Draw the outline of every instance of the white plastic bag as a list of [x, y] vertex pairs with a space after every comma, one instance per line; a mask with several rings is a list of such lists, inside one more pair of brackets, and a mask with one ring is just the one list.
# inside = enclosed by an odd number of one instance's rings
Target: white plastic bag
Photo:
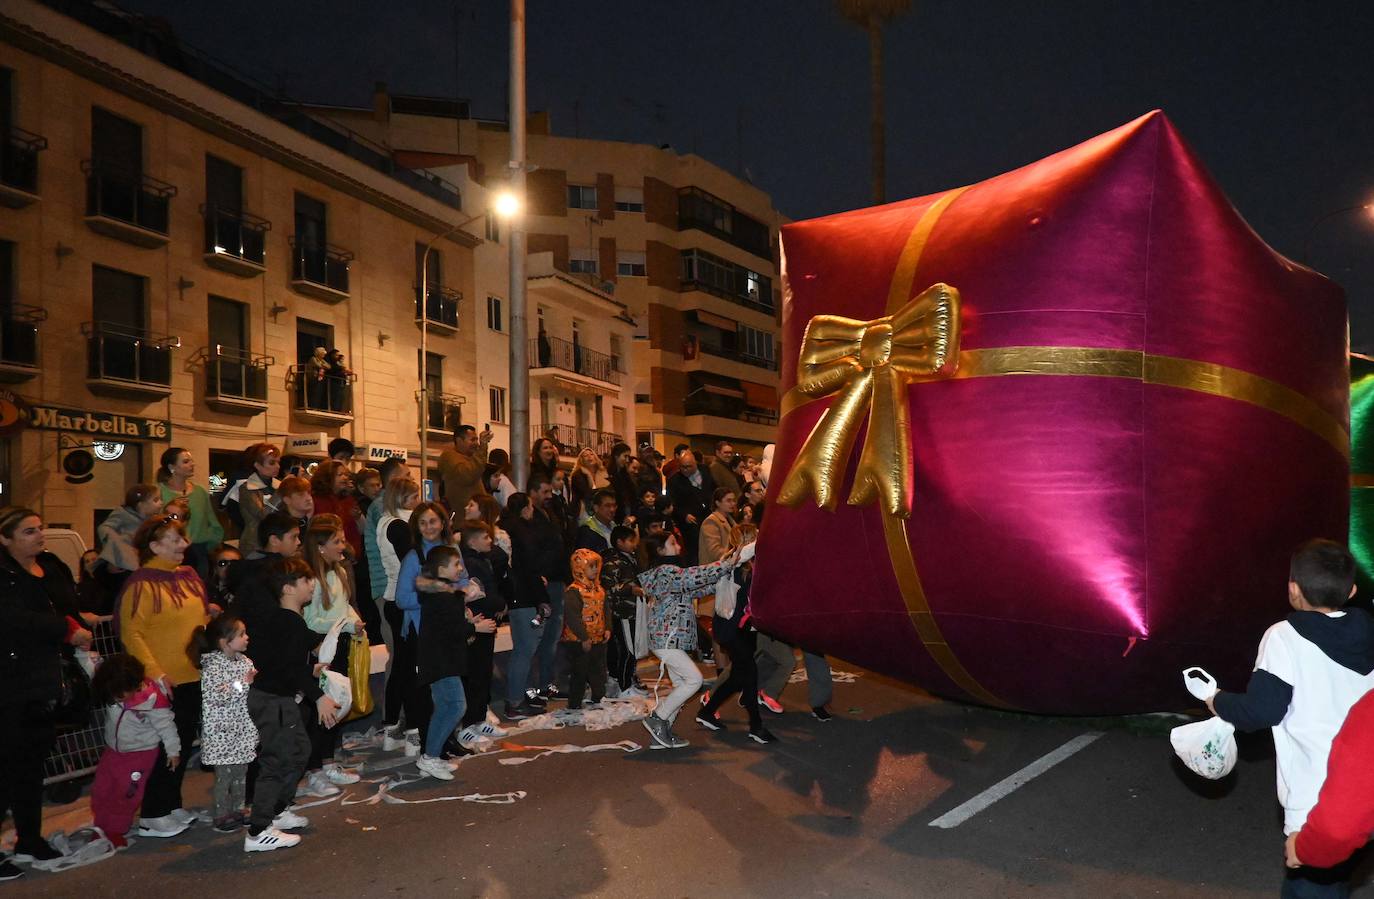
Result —
[[736, 609], [737, 601], [738, 586], [735, 582], [732, 574], [722, 578], [717, 582], [715, 590], [715, 614], [727, 620], [733, 616]]
[[330, 670], [325, 670], [320, 677], [320, 685], [325, 694], [339, 705], [339, 709], [336, 714], [339, 721], [343, 721], [351, 709], [352, 699], [352, 692], [351, 681], [346, 675]]
[[1210, 674], [1200, 667], [1195, 666], [1186, 669], [1182, 672], [1186, 689], [1196, 698], [1204, 702], [1210, 700], [1218, 691], [1216, 680]]
[[336, 654], [338, 641], [342, 630], [345, 619], [341, 618], [335, 620], [321, 642], [316, 653], [318, 660], [327, 665], [332, 663]]
[[1175, 752], [1183, 763], [1196, 774], [1209, 779], [1218, 780], [1230, 773], [1236, 764], [1238, 754], [1233, 725], [1216, 716], [1206, 720], [1176, 727], [1171, 731], [1170, 740]]
[[[645, 597], [637, 597], [636, 604], [635, 623], [633, 631], [633, 649], [636, 659], [645, 659], [649, 654], [649, 619], [647, 603]], [[625, 627], [629, 629], [629, 622], [621, 622]]]

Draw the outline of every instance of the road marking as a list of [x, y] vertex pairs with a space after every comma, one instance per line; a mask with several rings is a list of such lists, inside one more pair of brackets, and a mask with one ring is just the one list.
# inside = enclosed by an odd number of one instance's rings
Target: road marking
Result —
[[929, 822], [929, 826], [948, 829], [956, 827], [1092, 743], [1103, 736], [1104, 732], [1089, 732], [1076, 737], [1057, 749], [1045, 755], [969, 800], [941, 816]]

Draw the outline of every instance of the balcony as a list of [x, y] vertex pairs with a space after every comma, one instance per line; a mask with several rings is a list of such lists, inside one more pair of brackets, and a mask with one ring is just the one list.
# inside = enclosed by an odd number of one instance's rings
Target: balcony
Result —
[[[462, 409], [466, 402], [465, 396], [453, 394], [431, 394], [427, 398], [427, 411], [425, 423], [428, 431], [441, 433], [451, 437], [456, 428], [462, 424]], [[418, 391], [416, 397], [419, 401]]]
[[87, 198], [85, 222], [93, 231], [145, 248], [157, 248], [165, 245], [168, 241], [170, 199], [178, 194], [175, 186], [136, 172], [129, 172], [112, 165], [85, 159], [80, 166], [87, 179]]
[[694, 340], [700, 352], [720, 358], [727, 359], [771, 371], [778, 371], [778, 363], [776, 359], [770, 359], [760, 356], [732, 349], [697, 338], [694, 334], [688, 338]]
[[202, 205], [200, 209], [205, 221], [205, 243], [203, 260], [209, 265], [240, 277], [254, 277], [265, 272], [265, 249], [266, 235], [272, 226], [268, 220], [237, 210], [232, 210], [213, 205]]
[[92, 393], [143, 398], [164, 398], [171, 395], [171, 351], [180, 346], [179, 338], [154, 336], [144, 330], [108, 322], [96, 321], [82, 324], [81, 329], [87, 340], [88, 359], [87, 384]]
[[563, 380], [573, 385], [604, 392], [607, 386], [619, 388], [623, 376], [612, 357], [562, 339], [540, 336], [529, 340], [529, 367], [535, 376], [544, 375]]
[[352, 253], [331, 245], [318, 246], [299, 242], [294, 237], [290, 242], [293, 253], [293, 262], [291, 286], [299, 292], [333, 304], [350, 298], [349, 269], [354, 257]]
[[38, 374], [38, 329], [36, 325], [47, 319], [47, 311], [39, 307], [21, 304], [8, 304], [0, 307], [0, 381], [16, 383], [28, 380]]
[[775, 312], [770, 278], [701, 250], [693, 249], [682, 251], [683, 268], [680, 291], [699, 290], [720, 297], [738, 305], [771, 315]]
[[300, 419], [330, 425], [347, 423], [353, 421], [353, 386], [357, 378], [356, 374], [350, 371], [345, 375], [328, 375], [322, 378], [310, 378], [307, 365], [288, 368], [287, 383], [292, 393], [294, 414]]
[[203, 362], [205, 370], [205, 397], [207, 405], [221, 411], [238, 414], [255, 415], [267, 411], [269, 405], [267, 393], [267, 368], [275, 363], [274, 358], [219, 344], [199, 349], [191, 362]]
[[38, 200], [38, 153], [47, 148], [47, 138], [13, 127], [0, 145], [0, 205], [16, 208], [21, 208]]
[[624, 441], [621, 435], [588, 428], [562, 424], [551, 424], [543, 427], [539, 432], [540, 436], [555, 439], [560, 445], [561, 455], [575, 456], [585, 448], [591, 448], [600, 455], [609, 455], [611, 448], [617, 443]]
[[428, 297], [426, 302], [421, 302], [420, 287], [415, 286], [416, 304], [416, 324], [422, 324], [427, 320], [431, 330], [440, 330], [450, 333], [457, 332], [459, 325], [459, 309], [462, 293], [456, 289], [430, 284], [428, 288]]
[[765, 260], [772, 261], [770, 233], [767, 225], [740, 212], [729, 203], [695, 187], [679, 189], [679, 213], [678, 230], [694, 229], [703, 231]]

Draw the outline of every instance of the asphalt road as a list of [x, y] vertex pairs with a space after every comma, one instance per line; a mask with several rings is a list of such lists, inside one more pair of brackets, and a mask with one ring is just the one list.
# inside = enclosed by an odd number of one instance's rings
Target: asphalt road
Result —
[[[172, 841], [141, 840], [111, 860], [58, 875], [33, 874], [0, 887], [4, 897], [327, 896], [896, 896], [1209, 897], [1274, 896], [1282, 874], [1280, 822], [1267, 734], [1244, 742], [1238, 770], [1220, 784], [1205, 784], [1174, 763], [1164, 725], [1135, 721], [1090, 722], [1008, 715], [942, 701], [864, 672], [854, 684], [837, 684], [833, 721], [822, 724], [804, 714], [805, 685], [792, 685], [783, 697], [789, 713], [768, 720], [781, 742], [765, 748], [746, 741], [742, 709], [727, 705], [728, 733], [713, 736], [684, 721], [677, 729], [694, 743], [687, 750], [548, 755], [514, 767], [498, 763], [530, 752], [469, 758], [449, 785], [427, 780], [396, 786], [394, 795], [410, 799], [523, 790], [526, 796], [510, 803], [330, 804], [305, 811], [313, 823], [296, 849], [246, 855], [239, 838], [215, 834], [203, 825]], [[954, 828], [932, 828], [929, 823], [1082, 734], [1099, 731], [1103, 736]], [[546, 730], [520, 738], [522, 744], [648, 742], [642, 726], [633, 722], [610, 731]], [[198, 773], [188, 780], [191, 800], [204, 802], [210, 777]], [[366, 783], [347, 789], [352, 801], [374, 796], [377, 786]]]

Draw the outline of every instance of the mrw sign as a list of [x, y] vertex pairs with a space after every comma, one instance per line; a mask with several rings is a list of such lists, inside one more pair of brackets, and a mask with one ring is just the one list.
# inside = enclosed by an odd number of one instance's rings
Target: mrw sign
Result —
[[94, 438], [130, 440], [170, 441], [172, 432], [171, 422], [167, 420], [92, 411], [86, 411], [41, 405], [31, 405], [30, 410], [30, 426], [37, 429], [86, 434]]

